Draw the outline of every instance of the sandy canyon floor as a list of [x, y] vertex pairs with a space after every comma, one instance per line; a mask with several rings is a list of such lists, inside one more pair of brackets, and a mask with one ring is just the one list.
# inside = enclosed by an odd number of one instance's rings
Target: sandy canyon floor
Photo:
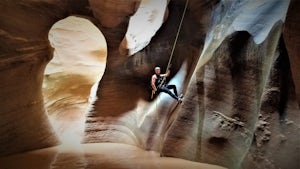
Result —
[[207, 164], [193, 162], [181, 159], [165, 157], [160, 157], [157, 152], [145, 151], [137, 147], [123, 144], [107, 143], [97, 143], [95, 144], [62, 145], [55, 147], [27, 152], [15, 155], [0, 158], [0, 168], [3, 169], [59, 169], [99, 169], [97, 168], [106, 169], [170, 169], [222, 169], [223, 167]]

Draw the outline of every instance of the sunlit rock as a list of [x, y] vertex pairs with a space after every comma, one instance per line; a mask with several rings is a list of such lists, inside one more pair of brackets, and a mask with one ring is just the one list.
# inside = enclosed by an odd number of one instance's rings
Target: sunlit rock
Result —
[[88, 20], [80, 17], [71, 16], [55, 23], [51, 28], [49, 32], [49, 40], [51, 45], [54, 49], [54, 54], [53, 58], [46, 68], [45, 73], [45, 77], [43, 85], [43, 89], [45, 100], [45, 105], [52, 123], [58, 135], [62, 142], [67, 144], [76, 143], [80, 143], [83, 134], [84, 122], [84, 114], [89, 103], [88, 99], [91, 92], [96, 93], [90, 89], [94, 84], [98, 84], [104, 72], [106, 63], [107, 47], [106, 41], [99, 29]]
[[127, 55], [132, 55], [139, 51], [148, 45], [153, 37], [161, 26], [166, 18], [165, 16], [168, 11], [167, 6], [167, 0], [158, 1], [156, 0], [142, 0], [137, 10], [134, 15], [130, 17], [128, 28], [124, 38], [121, 43], [120, 48], [120, 52]]
[[198, 66], [203, 66], [211, 58], [213, 53], [216, 49], [222, 42], [225, 38], [237, 31], [246, 31], [250, 33], [253, 37], [255, 43], [259, 44], [263, 42], [269, 34], [272, 29], [276, 24], [284, 22], [287, 10], [289, 4], [289, 0], [284, 1], [276, 0], [259, 0], [249, 1], [251, 0], [238, 1], [222, 0], [215, 10], [212, 20], [212, 26], [206, 37], [206, 42], [204, 48], [204, 50], [201, 54], [200, 60]]

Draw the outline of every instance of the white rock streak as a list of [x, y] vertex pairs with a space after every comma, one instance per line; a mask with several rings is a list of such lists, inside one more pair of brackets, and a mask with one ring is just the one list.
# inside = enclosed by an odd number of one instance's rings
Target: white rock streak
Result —
[[208, 33], [205, 41], [205, 45], [202, 51], [197, 67], [200, 67], [204, 65], [212, 58], [214, 52], [226, 38], [232, 34], [237, 31], [246, 31], [253, 36], [254, 42], [257, 44], [261, 44], [268, 36], [274, 26], [278, 22], [284, 22], [286, 14], [290, 0], [242, 0], [238, 1], [226, 0], [222, 0], [220, 6], [215, 10], [214, 23], [212, 27], [210, 32]]
[[120, 48], [121, 53], [129, 55], [132, 55], [147, 46], [150, 42], [152, 37], [153, 37], [164, 21], [164, 16], [167, 9], [167, 7], [168, 1], [166, 0], [142, 0], [140, 5], [137, 11], [136, 12], [130, 19], [127, 31], [125, 36], [121, 43]]

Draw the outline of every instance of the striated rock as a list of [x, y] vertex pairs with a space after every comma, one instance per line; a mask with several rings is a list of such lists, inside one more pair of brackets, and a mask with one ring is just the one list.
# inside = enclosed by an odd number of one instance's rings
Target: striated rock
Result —
[[[228, 1], [224, 1], [225, 4], [221, 3], [215, 14], [215, 25], [221, 26], [213, 26], [212, 33], [207, 37], [206, 44], [202, 53], [192, 80], [189, 85], [185, 100], [183, 105], [179, 111], [178, 116], [169, 130], [167, 134], [162, 154], [169, 156], [174, 156], [188, 159], [208, 162], [226, 166], [230, 168], [251, 167], [243, 164], [249, 160], [244, 158], [249, 154], [246, 153], [252, 146], [253, 135], [260, 110], [260, 105], [265, 102], [262, 100], [264, 91], [267, 90], [266, 84], [270, 76], [271, 68], [274, 64], [274, 60], [278, 54], [276, 49], [279, 44], [279, 39], [281, 32], [282, 24], [285, 12], [278, 13], [278, 21], [270, 20], [270, 22], [263, 25], [267, 27], [260, 31], [272, 30], [266, 34], [258, 31], [254, 35], [250, 29], [254, 28], [253, 24], [259, 24], [259, 19], [264, 17], [256, 13], [264, 13], [263, 11], [250, 10], [249, 7], [258, 5], [261, 2], [247, 1], [240, 1], [232, 4]], [[243, 122], [245, 126], [236, 128], [232, 131], [223, 129], [224, 122], [218, 118], [214, 118], [213, 111], [221, 112], [229, 117], [237, 118]], [[265, 1], [264, 6], [260, 9], [276, 11], [286, 7], [288, 3], [281, 4], [278, 2]], [[241, 26], [251, 34], [243, 32], [238, 32], [228, 37], [234, 30], [233, 26], [239, 24], [238, 19], [245, 15], [238, 11], [249, 11], [247, 19], [242, 21]], [[256, 44], [260, 42], [255, 40], [255, 36], [263, 39], [261, 44]], [[273, 121], [273, 123], [279, 124], [279, 121]], [[168, 145], [175, 145], [176, 149]], [[273, 8], [275, 2], [277, 8]], [[278, 111], [278, 107], [273, 107]], [[270, 131], [266, 135], [270, 136]], [[293, 155], [295, 161], [296, 155]], [[279, 162], [273, 163], [278, 165]]]
[[1, 21], [0, 32], [0, 75], [1, 79], [0, 88], [0, 103], [1, 107], [0, 112], [0, 132], [1, 136], [0, 141], [0, 156], [52, 146], [59, 144], [59, 141], [49, 121], [44, 105], [44, 100], [42, 91], [42, 87], [44, 76], [44, 71], [47, 64], [53, 57], [53, 50], [50, 45], [48, 39], [48, 33], [52, 25], [57, 21], [66, 17], [71, 13], [91, 15], [85, 8], [86, 3], [78, 3], [80, 8], [68, 1], [53, 0], [49, 1], [41, 1], [29, 0], [27, 1], [0, 1], [0, 8], [1, 12], [0, 17]]
[[0, 103], [1, 107], [0, 114], [0, 136], [0, 156], [25, 151], [57, 145], [58, 141], [45, 113], [42, 92], [43, 73], [46, 65], [52, 57], [52, 51], [46, 38], [47, 32], [55, 21], [59, 18], [64, 17], [64, 11], [62, 10], [65, 6], [64, 2], [58, 1], [47, 2], [27, 1], [0, 1], [1, 36], [0, 75], [1, 79], [0, 88]]
[[7, 59], [1, 59], [0, 68], [1, 72], [0, 77], [1, 77], [0, 92], [0, 103], [1, 109], [0, 114], [1, 118], [0, 123], [0, 132], [1, 136], [0, 141], [0, 156], [9, 154], [52, 146], [59, 143], [53, 130], [52, 130], [45, 112], [41, 88], [42, 86], [43, 72], [47, 62], [47, 53], [49, 52], [46, 47], [39, 50], [35, 48], [36, 50], [31, 52], [28, 54], [19, 55], [15, 57]]
[[[217, 49], [212, 58], [204, 67], [200, 67], [194, 78], [195, 82], [189, 83], [196, 86], [188, 88], [193, 90], [188, 90], [188, 95], [185, 99], [193, 104], [186, 104], [185, 101], [182, 108], [178, 113], [178, 117], [174, 122], [169, 131], [164, 144], [163, 153], [169, 156], [177, 156], [188, 159], [194, 159], [198, 161], [206, 161], [232, 168], [239, 168], [243, 161], [252, 143], [253, 134], [255, 130], [255, 126], [259, 111], [258, 105], [260, 101], [261, 93], [264, 83], [261, 82], [264, 77], [264, 73], [267, 68], [263, 63], [267, 63], [270, 58], [262, 53], [270, 48], [267, 42], [258, 46], [247, 32], [239, 32], [227, 38]], [[220, 112], [226, 116], [244, 123], [245, 125], [233, 126], [221, 119], [215, 117], [214, 111]], [[168, 146], [173, 142], [180, 146], [175, 150]], [[271, 38], [278, 33], [280, 29], [274, 30], [269, 37]], [[195, 119], [190, 119], [190, 117], [196, 117], [197, 123], [194, 123]], [[189, 110], [199, 109], [201, 111], [189, 111]], [[180, 126], [190, 126], [186, 128]], [[192, 95], [189, 93], [198, 93]], [[197, 149], [194, 148], [196, 144]]]

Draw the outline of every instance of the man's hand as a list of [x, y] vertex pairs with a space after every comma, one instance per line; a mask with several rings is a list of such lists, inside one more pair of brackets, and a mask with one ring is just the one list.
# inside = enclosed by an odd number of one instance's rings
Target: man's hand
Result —
[[165, 76], [166, 76], [166, 77], [170, 75], [170, 69], [167, 69]]
[[157, 90], [156, 86], [154, 84], [150, 86], [152, 86], [152, 91], [156, 92]]

